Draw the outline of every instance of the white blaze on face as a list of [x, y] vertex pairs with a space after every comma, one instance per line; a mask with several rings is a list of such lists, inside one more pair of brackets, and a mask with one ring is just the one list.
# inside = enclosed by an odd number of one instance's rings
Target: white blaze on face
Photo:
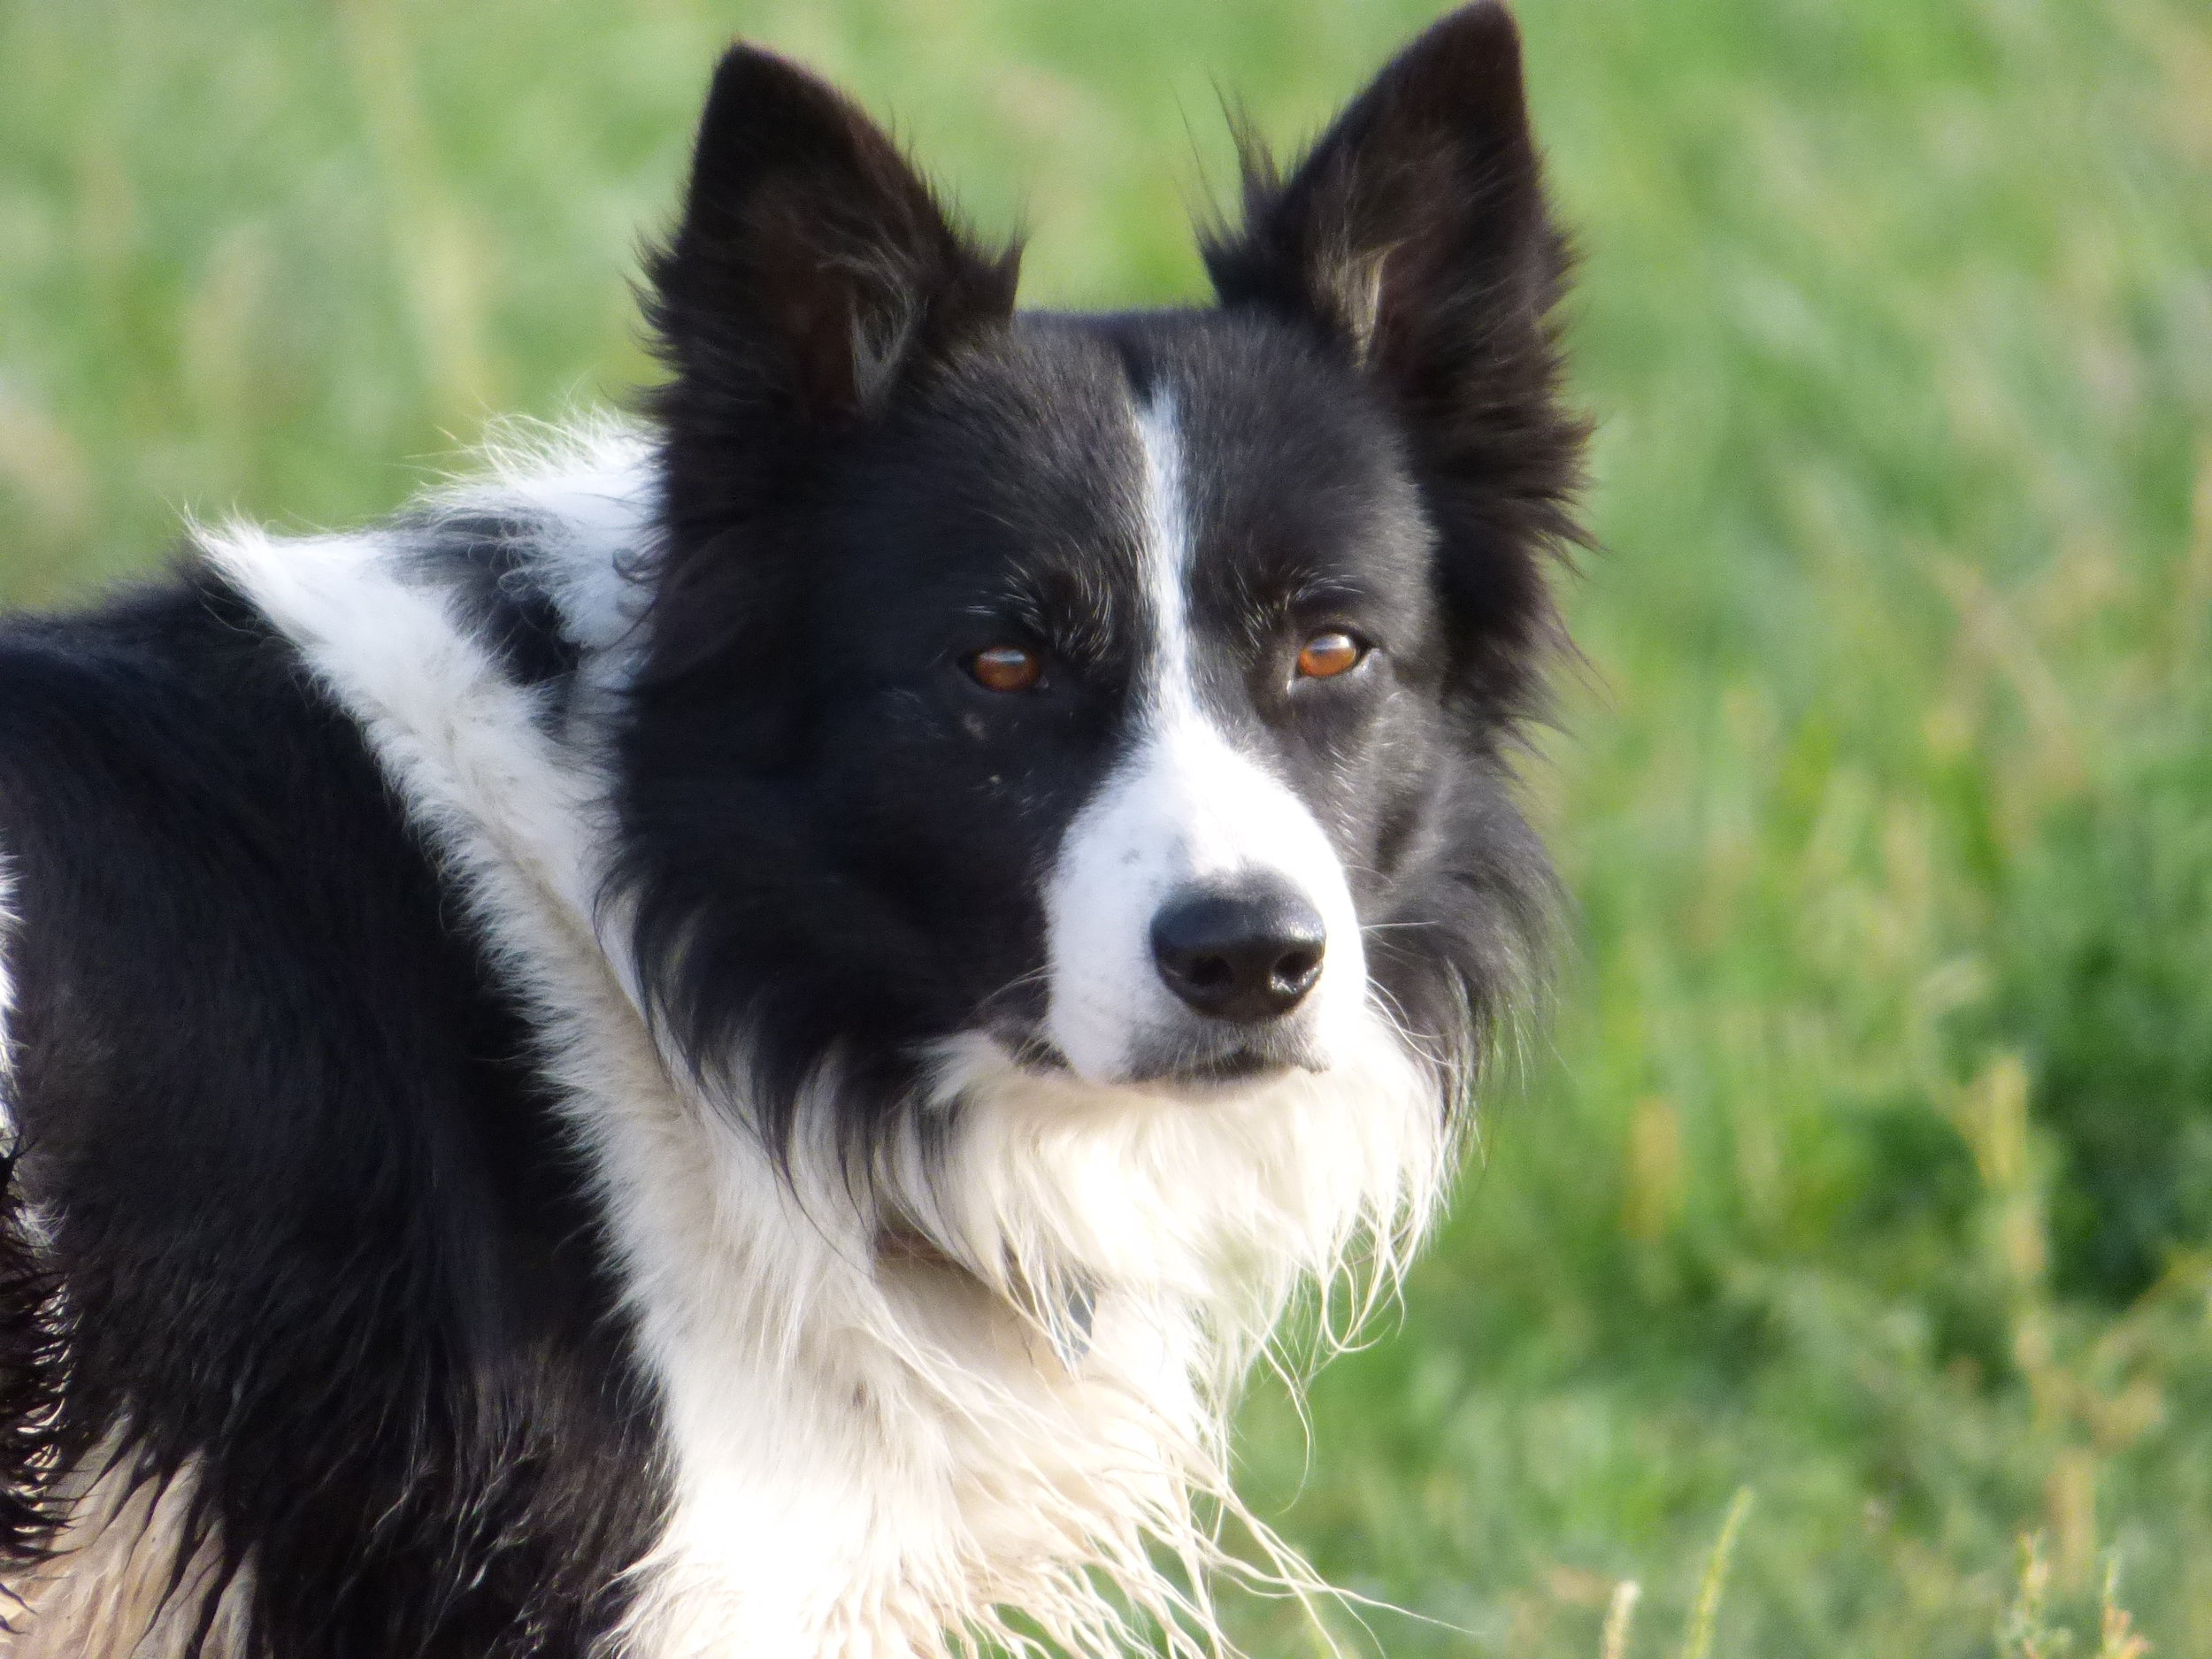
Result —
[[1143, 557], [1152, 638], [1139, 701], [1135, 744], [1067, 830], [1048, 894], [1048, 999], [1046, 1033], [1080, 1077], [1097, 1084], [1123, 1081], [1145, 1047], [1202, 1023], [1159, 978], [1150, 941], [1153, 919], [1172, 895], [1271, 874], [1303, 897], [1323, 918], [1327, 936], [1320, 980], [1293, 1015], [1315, 1063], [1326, 1066], [1350, 1051], [1366, 1002], [1366, 974], [1359, 926], [1341, 864], [1323, 829], [1302, 801], [1260, 761], [1235, 746], [1201, 704], [1190, 615], [1192, 541], [1183, 486], [1183, 453], [1171, 403], [1161, 398], [1134, 413], [1143, 468]]

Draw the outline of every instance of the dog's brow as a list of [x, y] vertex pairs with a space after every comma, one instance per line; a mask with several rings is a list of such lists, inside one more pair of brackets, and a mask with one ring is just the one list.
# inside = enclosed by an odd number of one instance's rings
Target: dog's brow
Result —
[[1370, 598], [1370, 587], [1340, 574], [1308, 573], [1294, 577], [1283, 588], [1284, 602], [1291, 609], [1316, 609], [1336, 605], [1356, 605]]
[[1045, 568], [1012, 572], [1003, 587], [964, 606], [964, 614], [987, 621], [1010, 621], [1049, 641], [1064, 654], [1074, 657], [1104, 655], [1111, 641], [1113, 608], [1110, 595], [1083, 566], [1056, 564]]

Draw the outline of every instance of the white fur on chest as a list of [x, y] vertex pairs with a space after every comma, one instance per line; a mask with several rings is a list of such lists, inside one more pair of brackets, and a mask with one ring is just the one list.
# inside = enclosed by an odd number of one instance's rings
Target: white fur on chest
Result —
[[[540, 1056], [592, 1161], [647, 1369], [659, 1391], [672, 1512], [642, 1572], [623, 1659], [899, 1659], [941, 1651], [944, 1636], [998, 1629], [999, 1608], [1018, 1608], [1078, 1654], [1120, 1651], [1125, 1609], [1194, 1632], [1211, 1623], [1191, 1583], [1215, 1553], [1194, 1502], [1230, 1503], [1221, 1420], [1230, 1391], [1300, 1279], [1332, 1272], [1357, 1238], [1379, 1240], [1386, 1265], [1430, 1209], [1444, 1164], [1432, 1083], [1372, 1020], [1360, 1063], [1209, 1106], [1028, 1077], [980, 1042], [949, 1046], [937, 1070], [941, 1105], [960, 1104], [948, 1180], [926, 1184], [895, 1148], [883, 1173], [907, 1210], [971, 1272], [933, 1257], [878, 1259], [879, 1224], [803, 1145], [787, 1182], [744, 1125], [743, 1102], [710, 1100], [656, 1046], [612, 940], [622, 921], [599, 906], [606, 781], [588, 713], [550, 735], [533, 703], [375, 534], [284, 542], [241, 528], [206, 538], [210, 553], [288, 635], [361, 726], [418, 821], [434, 838], [541, 1033]], [[603, 692], [619, 684], [637, 595], [623, 579], [650, 524], [643, 444], [614, 432], [536, 472], [509, 474], [456, 500], [552, 516], [550, 580]], [[1183, 1558], [1183, 1577], [1158, 1572], [1147, 1540]]]

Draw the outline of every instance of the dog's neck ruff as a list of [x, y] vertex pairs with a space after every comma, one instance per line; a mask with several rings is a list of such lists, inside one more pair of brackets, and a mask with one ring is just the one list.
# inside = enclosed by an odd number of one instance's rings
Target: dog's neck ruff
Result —
[[[718, 1097], [656, 1041], [625, 946], [622, 905], [602, 890], [612, 841], [608, 739], [631, 668], [654, 549], [654, 456], [641, 435], [610, 426], [440, 496], [390, 530], [286, 541], [242, 526], [203, 534], [206, 553], [283, 633], [360, 728], [535, 1024], [540, 1064], [588, 1156], [659, 1408], [672, 1502], [618, 1649], [625, 1659], [903, 1659], [987, 1638], [1025, 1647], [1003, 1617], [1012, 1609], [1077, 1655], [1119, 1653], [1147, 1623], [1193, 1654], [1217, 1635], [1204, 1587], [1219, 1508], [1230, 1505], [1222, 1417], [1236, 1382], [1301, 1283], [1329, 1280], [1356, 1248], [1386, 1284], [1432, 1208], [1447, 1163], [1436, 1081], [1378, 1018], [1363, 1063], [1202, 1104], [1026, 1073], [981, 1035], [948, 1041], [912, 1112], [950, 1152], [926, 1161], [918, 1133], [884, 1148], [871, 1191], [856, 1196], [832, 1149], [801, 1142], [780, 1171], [749, 1126], [745, 1100]], [[533, 681], [470, 615], [467, 572], [432, 556], [442, 523], [503, 526], [515, 572], [556, 611], [572, 657], [559, 682]]]

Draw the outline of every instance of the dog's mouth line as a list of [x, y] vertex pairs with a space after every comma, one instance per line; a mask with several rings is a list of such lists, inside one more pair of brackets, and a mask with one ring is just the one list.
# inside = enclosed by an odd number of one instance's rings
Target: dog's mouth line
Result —
[[1241, 1044], [1233, 1049], [1191, 1061], [1183, 1061], [1150, 1068], [1129, 1077], [1128, 1083], [1138, 1087], [1164, 1085], [1200, 1087], [1218, 1087], [1266, 1079], [1297, 1070], [1316, 1071], [1322, 1069], [1310, 1060], [1288, 1056]]
[[[1141, 1057], [1130, 1071], [1111, 1080], [1110, 1087], [1149, 1089], [1182, 1087], [1208, 1089], [1270, 1079], [1297, 1071], [1318, 1074], [1330, 1069], [1304, 1042], [1263, 1041], [1240, 1041], [1199, 1054], [1180, 1046]], [[1064, 1080], [1081, 1075], [1052, 1040], [1036, 1033], [1002, 1033], [997, 1041], [1011, 1063], [1025, 1073]]]

